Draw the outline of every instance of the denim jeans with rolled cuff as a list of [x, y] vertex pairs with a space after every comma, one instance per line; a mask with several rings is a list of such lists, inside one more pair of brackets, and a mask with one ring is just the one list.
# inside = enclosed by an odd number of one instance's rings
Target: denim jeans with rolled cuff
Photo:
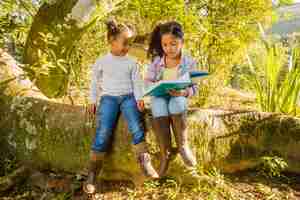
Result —
[[98, 105], [96, 116], [97, 124], [95, 137], [92, 146], [92, 151], [97, 152], [106, 152], [110, 143], [114, 129], [116, 125], [119, 114], [121, 112], [127, 122], [129, 130], [133, 137], [132, 143], [135, 145], [145, 141], [145, 137], [143, 124], [140, 111], [138, 110], [137, 103], [133, 94], [127, 94], [129, 95], [113, 96], [107, 95], [103, 95], [100, 100], [99, 107]]

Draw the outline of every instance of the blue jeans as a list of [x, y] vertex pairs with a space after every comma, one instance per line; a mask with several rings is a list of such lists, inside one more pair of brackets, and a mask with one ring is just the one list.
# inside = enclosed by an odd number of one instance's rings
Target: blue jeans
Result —
[[151, 108], [153, 117], [157, 117], [168, 116], [173, 114], [177, 114], [184, 113], [187, 109], [187, 98], [182, 96], [178, 97], [168, 96], [164, 96], [166, 97], [152, 97], [151, 100]]
[[97, 123], [96, 132], [94, 140], [92, 146], [92, 151], [99, 152], [106, 152], [110, 143], [111, 137], [117, 121], [120, 110], [124, 117], [127, 122], [130, 133], [133, 135], [133, 139], [132, 143], [135, 144], [141, 143], [145, 140], [144, 131], [141, 115], [137, 107], [137, 104], [133, 94], [127, 94], [129, 95], [113, 96], [105, 95], [101, 97], [100, 103], [98, 107], [96, 115]]

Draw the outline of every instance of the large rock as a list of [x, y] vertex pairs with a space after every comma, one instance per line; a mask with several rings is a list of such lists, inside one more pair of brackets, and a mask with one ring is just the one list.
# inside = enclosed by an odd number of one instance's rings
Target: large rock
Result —
[[[257, 166], [262, 156], [273, 155], [281, 156], [288, 164], [288, 170], [294, 172], [300, 172], [300, 155], [298, 150], [300, 143], [300, 119], [270, 113], [246, 112], [194, 109], [189, 114], [189, 138], [200, 165], [208, 166], [214, 165], [224, 172], [234, 172]], [[85, 108], [81, 106], [73, 106], [54, 103], [39, 99], [15, 97], [6, 104], [0, 104], [1, 113], [0, 124], [1, 132], [8, 133], [9, 143], [16, 148], [19, 160], [31, 160], [35, 167], [72, 172], [80, 172], [85, 168], [94, 132], [93, 121], [88, 121], [85, 112]], [[140, 172], [131, 149], [131, 137], [127, 130], [126, 124], [121, 116], [114, 137], [111, 153], [107, 160], [104, 178], [111, 179], [124, 179], [135, 180], [140, 178]], [[145, 119], [148, 130], [147, 139], [150, 144], [153, 153], [157, 151], [150, 124], [151, 116], [146, 114]], [[179, 158], [172, 162], [169, 174], [180, 177], [183, 166]], [[156, 156], [152, 158], [157, 161]]]
[[[57, 171], [63, 171], [79, 173], [86, 168], [91, 143], [95, 130], [95, 122], [87, 117], [84, 106], [73, 106], [50, 101], [38, 92], [32, 93], [31, 88], [22, 85], [15, 79], [0, 86], [0, 149], [2, 159], [9, 151], [16, 153], [18, 160], [26, 162], [31, 161], [32, 167]], [[206, 167], [213, 165], [225, 172], [234, 172], [254, 167], [260, 163], [261, 157], [277, 155], [283, 158], [288, 164], [287, 170], [298, 173], [300, 172], [300, 119], [274, 113], [263, 113], [251, 111], [233, 111], [200, 109], [190, 109], [188, 116], [189, 128], [189, 139], [200, 165]], [[120, 179], [137, 181], [141, 180], [141, 174], [131, 148], [131, 137], [127, 130], [127, 126], [121, 115], [115, 132], [110, 155], [107, 159], [103, 178], [110, 179]], [[148, 110], [145, 115], [145, 122], [147, 129], [147, 139], [150, 144], [153, 160], [157, 163], [157, 146], [154, 139], [151, 126], [151, 116]], [[14, 78], [14, 74], [9, 66], [3, 60], [3, 54], [0, 56], [0, 80], [9, 80]], [[176, 158], [172, 163], [169, 171], [170, 175], [181, 178], [184, 168], [180, 159]], [[35, 94], [40, 97], [31, 97]], [[23, 94], [23, 96], [16, 95]]]

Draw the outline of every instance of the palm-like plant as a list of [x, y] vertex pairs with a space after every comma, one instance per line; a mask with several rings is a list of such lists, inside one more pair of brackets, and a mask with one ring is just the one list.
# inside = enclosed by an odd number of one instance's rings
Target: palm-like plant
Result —
[[249, 62], [251, 73], [247, 77], [251, 87], [256, 93], [256, 98], [259, 105], [262, 111], [273, 112], [279, 112], [287, 114], [297, 115], [297, 104], [299, 99], [300, 89], [300, 62], [299, 58], [300, 54], [300, 48], [299, 44], [294, 45], [291, 49], [291, 53], [289, 61], [287, 63], [287, 54], [281, 46], [277, 43], [271, 43], [263, 40], [263, 42], [266, 52], [265, 58], [262, 65], [254, 66], [249, 58]]

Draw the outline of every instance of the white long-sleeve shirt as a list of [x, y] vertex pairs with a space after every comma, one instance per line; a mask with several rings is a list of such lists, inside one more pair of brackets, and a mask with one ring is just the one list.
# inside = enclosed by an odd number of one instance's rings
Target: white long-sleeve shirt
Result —
[[92, 67], [92, 77], [90, 91], [90, 99], [91, 103], [98, 103], [101, 96], [106, 95], [118, 96], [127, 94], [134, 93], [136, 100], [141, 100], [143, 93], [143, 81], [141, 78], [137, 62], [127, 56], [116, 56], [109, 53], [97, 59], [95, 63]]

